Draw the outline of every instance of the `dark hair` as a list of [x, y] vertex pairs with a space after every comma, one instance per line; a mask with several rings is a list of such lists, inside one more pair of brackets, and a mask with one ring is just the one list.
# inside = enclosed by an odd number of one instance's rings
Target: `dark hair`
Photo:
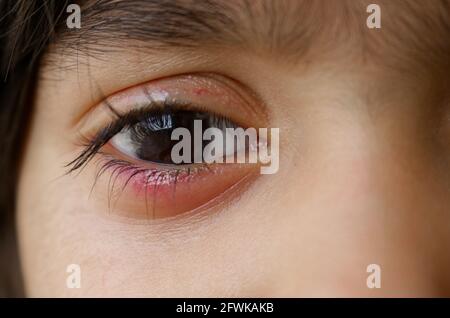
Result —
[[0, 0], [0, 152], [0, 252], [0, 297], [15, 297], [24, 295], [20, 272], [15, 225], [15, 204], [18, 169], [20, 165], [21, 152], [27, 129], [27, 124], [32, 113], [32, 100], [36, 75], [38, 70], [40, 57], [54, 37], [56, 27], [64, 16], [68, 0]]

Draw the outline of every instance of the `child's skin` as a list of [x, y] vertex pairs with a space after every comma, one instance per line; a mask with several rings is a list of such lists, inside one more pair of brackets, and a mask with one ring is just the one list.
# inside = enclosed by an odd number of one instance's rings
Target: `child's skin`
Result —
[[[168, 33], [165, 40], [139, 28], [155, 28], [153, 17], [163, 29], [173, 17], [165, 10], [155, 14], [156, 6], [143, 1], [121, 21], [122, 25], [100, 25], [96, 33], [88, 30], [103, 17], [82, 9], [82, 28], [76, 31], [62, 30], [61, 39], [46, 54], [35, 98], [34, 114], [21, 171], [18, 204], [18, 228], [26, 290], [32, 296], [449, 296], [450, 234], [450, 6], [448, 1], [377, 1], [381, 9], [381, 29], [366, 28], [368, 1], [248, 1], [249, 7], [241, 0], [226, 3], [215, 0], [222, 6], [217, 10], [231, 19], [211, 31], [198, 28], [191, 37]], [[93, 160], [78, 174], [64, 175], [68, 168], [63, 166], [81, 152], [78, 125], [88, 117], [88, 109], [98, 108], [103, 96], [112, 96], [125, 89], [181, 74], [197, 73], [230, 78], [245, 90], [255, 102], [254, 116], [243, 116], [237, 102], [230, 117], [245, 124], [280, 128], [280, 162], [278, 174], [257, 175], [218, 203], [197, 213], [180, 214], [175, 218], [151, 219], [133, 191], [125, 190], [117, 200], [116, 209], [110, 209], [105, 193], [108, 186], [108, 173], [98, 179], [93, 194], [89, 195], [98, 168]], [[77, 263], [81, 269], [81, 289], [71, 289], [66, 287], [66, 267]], [[366, 283], [369, 264], [381, 265], [381, 288], [369, 289]], [[88, 119], [101, 129], [105, 124], [99, 115]], [[220, 178], [203, 187], [210, 189], [227, 183]], [[209, 18], [205, 12], [200, 16], [212, 24], [220, 20], [216, 14]], [[189, 10], [213, 10], [196, 3]], [[199, 195], [204, 189], [198, 186], [187, 201]], [[127, 36], [113, 36], [120, 27], [127, 31]], [[79, 32], [82, 36], [79, 48], [75, 46]], [[166, 43], [171, 36], [176, 46]], [[179, 37], [191, 45], [181, 45]], [[177, 1], [182, 8], [187, 1]]]

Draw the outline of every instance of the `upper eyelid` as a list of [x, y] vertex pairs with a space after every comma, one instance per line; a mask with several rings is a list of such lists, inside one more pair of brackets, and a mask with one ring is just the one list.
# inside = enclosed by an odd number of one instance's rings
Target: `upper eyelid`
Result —
[[[117, 119], [117, 114], [113, 113], [125, 114], [131, 109], [153, 107], [161, 107], [164, 103], [159, 101], [151, 100], [151, 94], [161, 92], [163, 86], [170, 103], [180, 105], [187, 109], [200, 110], [221, 115], [229, 118], [242, 126], [267, 127], [268, 117], [264, 105], [250, 105], [253, 104], [263, 104], [250, 91], [247, 96], [237, 88], [231, 88], [238, 83], [221, 84], [227, 80], [213, 74], [202, 74], [200, 75], [181, 75], [154, 81], [133, 87], [107, 97], [101, 102], [89, 110], [73, 127], [74, 131], [82, 135], [92, 136], [94, 130], [98, 130]], [[189, 91], [197, 87], [199, 81], [199, 87], [212, 87], [212, 91], [218, 95], [197, 96]], [[183, 96], [172, 96], [181, 91]], [[170, 87], [177, 84], [182, 87]], [[110, 108], [115, 109], [112, 113]]]
[[[178, 100], [166, 101], [162, 102], [149, 100], [147, 104], [131, 110], [127, 112], [123, 113], [119, 111], [112, 105], [105, 101], [102, 105], [105, 110], [110, 114], [111, 121], [104, 128], [117, 125], [120, 121], [124, 121], [126, 117], [130, 119], [126, 122], [129, 124], [132, 124], [139, 121], [152, 114], [158, 111], [163, 111], [173, 109], [179, 109], [191, 111], [203, 112], [213, 114], [218, 116], [222, 116], [220, 113], [212, 111], [200, 105], [195, 104], [185, 101]], [[135, 118], [135, 122], [131, 121]]]
[[[143, 96], [153, 94], [151, 87], [152, 88], [158, 87], [158, 83], [172, 81], [183, 81], [184, 83], [191, 82], [192, 85], [197, 85], [200, 81], [204, 88], [214, 86], [212, 87], [222, 86], [226, 90], [237, 96], [243, 103], [248, 112], [252, 112], [267, 121], [269, 118], [268, 106], [263, 101], [261, 95], [241, 82], [237, 80], [221, 74], [215, 73], [186, 73], [168, 76], [133, 85], [127, 88], [119, 90], [113, 93], [105, 93], [101, 88], [97, 82], [93, 82], [94, 87], [100, 96], [96, 100], [95, 105], [88, 108], [81, 114], [77, 117], [78, 119], [91, 112], [93, 108], [106, 102], [112, 99], [119, 99], [120, 101], [121, 96], [126, 95], [131, 91], [141, 91]], [[153, 104], [157, 100], [152, 100]]]

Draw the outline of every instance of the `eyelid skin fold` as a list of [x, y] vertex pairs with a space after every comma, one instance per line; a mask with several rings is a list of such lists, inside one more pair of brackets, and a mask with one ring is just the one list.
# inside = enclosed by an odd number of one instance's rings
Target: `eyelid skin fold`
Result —
[[206, 73], [193, 75], [182, 75], [156, 80], [130, 88], [108, 97], [98, 105], [93, 107], [76, 125], [76, 129], [82, 136], [93, 136], [93, 133], [117, 118], [117, 114], [125, 114], [132, 110], [151, 107], [162, 107], [173, 104], [182, 105], [187, 109], [193, 108], [219, 114], [232, 120], [242, 126], [250, 126], [255, 128], [267, 127], [268, 119], [265, 105], [255, 94], [230, 79], [213, 74]]

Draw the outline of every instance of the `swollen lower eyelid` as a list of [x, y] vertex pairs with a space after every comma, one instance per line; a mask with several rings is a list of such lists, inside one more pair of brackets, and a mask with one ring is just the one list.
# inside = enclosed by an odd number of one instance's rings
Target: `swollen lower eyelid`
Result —
[[250, 176], [253, 169], [249, 166], [242, 165], [238, 167], [222, 166], [218, 165], [207, 167], [183, 168], [174, 170], [142, 169], [135, 167], [124, 162], [112, 162], [105, 158], [105, 164], [109, 164], [108, 169], [111, 174], [104, 176], [106, 180], [113, 180], [106, 188], [98, 186], [101, 180], [97, 181], [97, 195], [106, 199], [111, 208], [110, 212], [119, 215], [136, 218], [161, 218], [172, 217], [198, 208], [207, 204], [214, 206], [223, 195], [223, 200], [230, 198], [225, 194], [239, 184]]

